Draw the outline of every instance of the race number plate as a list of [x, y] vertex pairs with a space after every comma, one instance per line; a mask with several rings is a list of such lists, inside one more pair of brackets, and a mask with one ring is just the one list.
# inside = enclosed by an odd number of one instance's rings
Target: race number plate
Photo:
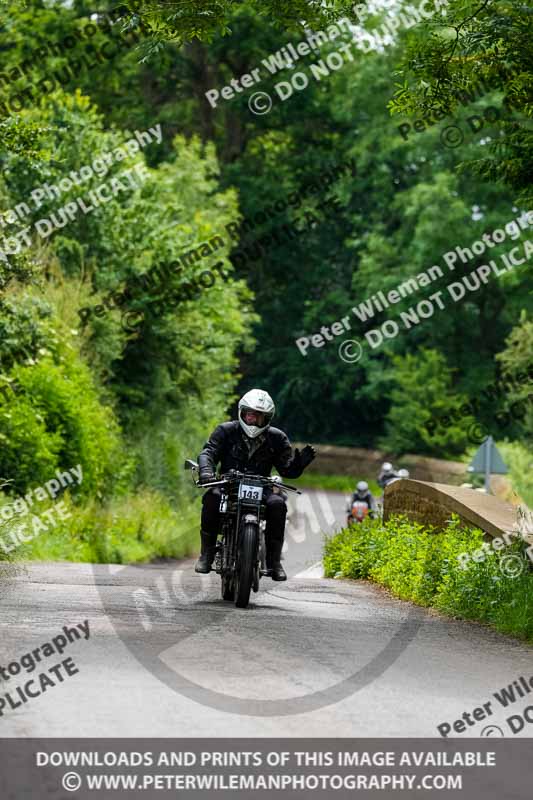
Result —
[[260, 502], [262, 498], [263, 488], [259, 486], [255, 486], [243, 484], [240, 484], [239, 489], [239, 499], [247, 500], [253, 502]]

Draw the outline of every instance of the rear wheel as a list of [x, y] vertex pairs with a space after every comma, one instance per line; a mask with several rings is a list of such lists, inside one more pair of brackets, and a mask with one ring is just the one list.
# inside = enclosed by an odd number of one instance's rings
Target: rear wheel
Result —
[[256, 557], [257, 557], [258, 535], [258, 528], [257, 523], [253, 522], [244, 523], [243, 528], [238, 556], [238, 562], [236, 571], [235, 594], [235, 603], [237, 607], [242, 608], [247, 607], [253, 582]]

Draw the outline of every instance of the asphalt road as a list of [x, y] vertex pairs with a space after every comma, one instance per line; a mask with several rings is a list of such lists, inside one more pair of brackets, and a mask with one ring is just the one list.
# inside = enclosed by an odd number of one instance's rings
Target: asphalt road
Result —
[[[195, 576], [192, 560], [134, 567], [59, 563], [26, 565], [0, 580], [0, 665], [6, 665], [61, 634], [63, 627], [89, 621], [89, 638], [74, 639], [61, 656], [51, 655], [32, 673], [22, 672], [0, 684], [1, 696], [63, 659], [72, 658], [78, 671], [17, 708], [4, 707], [0, 722], [0, 736], [92, 736], [165, 737], [198, 736], [437, 737], [437, 726], [492, 701], [491, 714], [467, 728], [461, 737], [488, 735], [487, 726], [497, 726], [510, 737], [506, 718], [529, 704], [527, 695], [505, 710], [492, 695], [520, 676], [533, 676], [533, 650], [476, 624], [451, 620], [389, 597], [384, 590], [367, 583], [322, 578], [320, 562], [323, 529], [330, 531], [343, 521], [345, 500], [341, 495], [309, 492], [292, 502], [284, 564], [291, 578], [284, 584], [264, 579], [249, 608], [243, 611], [220, 599], [218, 576]], [[527, 723], [519, 735], [532, 736], [533, 725]]]

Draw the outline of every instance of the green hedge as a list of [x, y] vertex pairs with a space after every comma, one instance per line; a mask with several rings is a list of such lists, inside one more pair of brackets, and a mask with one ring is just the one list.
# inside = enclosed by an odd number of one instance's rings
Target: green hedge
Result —
[[[500, 631], [533, 640], [533, 575], [525, 551], [525, 543], [518, 539], [498, 552], [491, 552], [480, 564], [470, 560], [465, 569], [461, 568], [457, 557], [463, 553], [472, 553], [483, 544], [483, 531], [463, 527], [455, 516], [444, 530], [439, 532], [412, 522], [401, 515], [386, 522], [379, 520], [368, 520], [325, 540], [324, 567], [326, 577], [345, 577], [371, 580], [384, 585], [400, 598], [436, 608], [450, 615], [489, 623]], [[505, 558], [512, 555], [524, 558], [520, 574], [513, 578], [504, 573]], [[514, 566], [520, 565], [520, 561], [513, 561]]]
[[42, 484], [55, 477], [55, 470], [66, 470], [78, 464], [82, 466], [83, 478], [78, 495], [87, 497], [109, 494], [112, 484], [123, 467], [124, 449], [121, 445], [121, 432], [112, 409], [101, 402], [89, 369], [77, 354], [72, 353], [59, 364], [47, 357], [30, 366], [18, 366], [11, 372], [19, 387], [16, 393], [10, 393], [0, 404], [0, 479], [10, 479], [10, 490], [17, 494], [24, 494], [27, 488]]
[[[194, 554], [199, 550], [200, 512], [200, 498], [190, 501], [185, 498], [177, 509], [160, 493], [145, 488], [121, 498], [114, 498], [104, 505], [92, 501], [82, 507], [73, 503], [68, 492], [60, 498], [71, 516], [55, 523], [29, 541], [16, 548], [10, 557], [14, 561], [27, 560], [66, 561], [121, 564], [147, 562], [159, 558], [183, 558]], [[31, 535], [32, 527], [31, 515], [4, 522], [0, 532], [11, 547], [13, 542], [9, 534], [10, 529], [25, 522], [25, 536]], [[39, 506], [40, 519], [45, 522], [42, 512], [46, 507], [53, 508], [53, 503], [44, 503]], [[0, 551], [0, 559], [7, 557]]]

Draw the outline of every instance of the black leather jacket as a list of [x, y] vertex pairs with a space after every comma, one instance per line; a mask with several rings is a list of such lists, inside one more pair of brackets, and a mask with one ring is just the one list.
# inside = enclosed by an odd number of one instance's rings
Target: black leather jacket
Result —
[[391, 472], [387, 472], [385, 473], [381, 472], [377, 479], [378, 485], [383, 489], [394, 479], [398, 477], [396, 470]]
[[376, 507], [375, 500], [371, 492], [367, 492], [365, 495], [361, 496], [359, 494], [356, 490], [352, 496], [351, 505], [355, 502], [366, 502], [370, 511], [374, 511]]
[[293, 454], [290, 442], [285, 433], [276, 427], [269, 427], [265, 433], [261, 435], [262, 442], [250, 457], [245, 439], [245, 435], [237, 420], [218, 425], [213, 432], [198, 457], [199, 469], [208, 469], [215, 473], [217, 465], [220, 461], [220, 472], [225, 473], [231, 469], [269, 476], [274, 466], [283, 478], [297, 478], [302, 474], [303, 469], [298, 455]]

